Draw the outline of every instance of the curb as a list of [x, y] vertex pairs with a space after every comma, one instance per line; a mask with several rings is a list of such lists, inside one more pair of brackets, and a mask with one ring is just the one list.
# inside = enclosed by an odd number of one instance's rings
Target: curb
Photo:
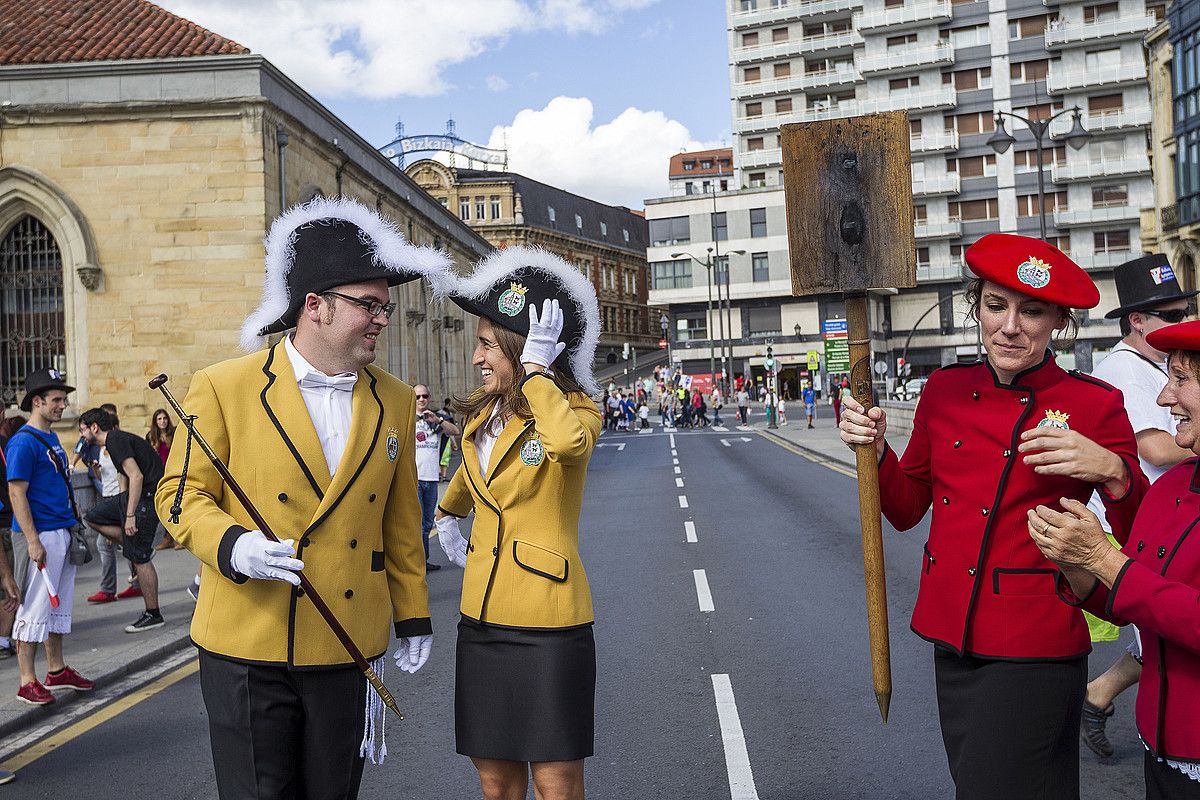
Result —
[[[97, 675], [94, 679], [98, 687], [115, 682], [119, 679], [142, 670], [156, 662], [191, 645], [190, 634], [190, 625], [185, 625], [178, 637], [162, 644], [103, 673]], [[52, 721], [59, 708], [70, 707], [74, 702], [88, 697], [90, 693], [69, 692], [56, 695], [56, 702], [51, 706], [30, 706], [15, 717], [0, 723], [0, 740], [28, 727]], [[146, 683], [154, 678], [148, 677]]]
[[766, 429], [755, 429], [756, 433], [763, 437], [802, 451], [818, 462], [825, 462], [834, 463], [852, 469], [856, 469], [856, 463], [850, 460], [833, 457], [824, 452], [799, 443]]

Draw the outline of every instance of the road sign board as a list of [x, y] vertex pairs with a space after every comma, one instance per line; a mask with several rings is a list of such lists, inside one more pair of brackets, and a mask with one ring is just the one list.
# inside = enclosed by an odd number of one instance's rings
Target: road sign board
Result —
[[815, 370], [819, 369], [820, 361], [820, 355], [818, 351], [812, 350], [807, 352], [807, 365], [809, 370]]
[[826, 366], [826, 371], [832, 373], [845, 372], [849, 371], [848, 325], [847, 320], [840, 319], [824, 320], [822, 326]]

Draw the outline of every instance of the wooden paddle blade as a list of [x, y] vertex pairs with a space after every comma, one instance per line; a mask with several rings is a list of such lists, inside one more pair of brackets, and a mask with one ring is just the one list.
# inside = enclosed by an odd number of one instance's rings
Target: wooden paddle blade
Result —
[[911, 182], [909, 127], [906, 112], [901, 111], [817, 122], [782, 125], [781, 141], [793, 295], [797, 296], [888, 288], [915, 287], [916, 273]]

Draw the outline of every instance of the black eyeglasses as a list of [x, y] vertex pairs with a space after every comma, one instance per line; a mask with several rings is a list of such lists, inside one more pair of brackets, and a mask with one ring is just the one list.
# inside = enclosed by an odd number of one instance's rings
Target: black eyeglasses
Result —
[[417, 394], [415, 395], [416, 399], [429, 399], [431, 395], [427, 394]]
[[1165, 310], [1143, 310], [1138, 313], [1156, 317], [1167, 323], [1176, 324], [1184, 321], [1191, 312], [1190, 309], [1169, 309]]
[[382, 303], [376, 300], [370, 300], [358, 298], [337, 292], [328, 291], [321, 294], [324, 296], [333, 296], [347, 301], [354, 304], [367, 311], [371, 317], [376, 317], [381, 316], [390, 319], [396, 309], [396, 304], [390, 302], [386, 303]]

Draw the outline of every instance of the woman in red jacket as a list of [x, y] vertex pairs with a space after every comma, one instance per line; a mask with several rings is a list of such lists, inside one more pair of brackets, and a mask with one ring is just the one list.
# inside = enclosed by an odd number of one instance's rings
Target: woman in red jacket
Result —
[[[1146, 749], [1144, 765], [1147, 798], [1200, 799], [1200, 623], [1200, 538], [1192, 531], [1200, 520], [1200, 460], [1191, 457], [1170, 470], [1153, 485], [1138, 511], [1131, 534], [1122, 551], [1108, 543], [1096, 517], [1082, 504], [1066, 497], [1052, 509], [1048, 503], [1028, 512], [1028, 532], [1043, 553], [1061, 567], [1061, 599], [1118, 624], [1135, 623], [1141, 631], [1143, 662], [1136, 706], [1137, 727]], [[1179, 419], [1175, 440], [1179, 446], [1200, 454], [1200, 322], [1194, 321], [1162, 328], [1147, 335], [1149, 345], [1168, 353], [1169, 380], [1157, 399]]]
[[958, 799], [1074, 800], [1079, 797], [1078, 740], [1090, 642], [1083, 614], [1057, 600], [1054, 567], [1028, 539], [1025, 515], [1028, 508], [1066, 496], [1083, 502], [1099, 488], [1116, 536], [1124, 540], [1147, 484], [1139, 468], [1135, 440], [1118, 391], [1100, 381], [1059, 368], [1049, 347], [1053, 333], [1075, 327], [1072, 308], [1094, 308], [1100, 295], [1088, 275], [1055, 247], [1028, 237], [991, 233], [967, 250], [966, 261], [977, 277], [967, 290], [971, 317], [979, 322], [986, 360], [940, 368], [929, 377], [916, 412], [911, 439], [901, 459], [885, 444], [886, 416], [880, 407], [867, 413], [847, 392], [842, 401], [841, 439], [849, 445], [875, 443], [880, 460], [881, 510], [898, 531], [915, 527], [932, 507], [929, 537], [920, 566], [920, 586], [912, 620], [913, 632], [934, 644], [935, 680], [943, 738]]

